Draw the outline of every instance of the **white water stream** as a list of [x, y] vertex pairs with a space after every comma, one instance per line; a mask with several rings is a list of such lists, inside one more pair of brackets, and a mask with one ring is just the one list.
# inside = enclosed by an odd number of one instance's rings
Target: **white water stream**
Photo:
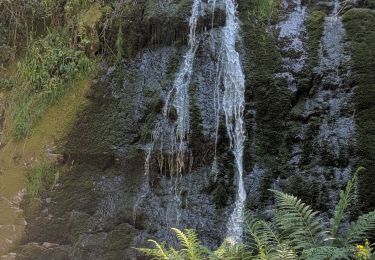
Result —
[[237, 188], [237, 192], [234, 211], [232, 213], [228, 223], [228, 236], [237, 243], [242, 241], [244, 215], [244, 209], [246, 198], [246, 193], [243, 180], [243, 155], [245, 136], [245, 129], [243, 116], [245, 103], [244, 93], [245, 91], [245, 78], [242, 70], [239, 53], [236, 50], [236, 43], [238, 38], [239, 28], [238, 19], [236, 15], [237, 7], [235, 1], [231, 0], [225, 0], [226, 18], [226, 24], [223, 30], [223, 42], [222, 46], [223, 50], [223, 81], [224, 85], [223, 106], [227, 130], [231, 143], [231, 147], [234, 155], [238, 181]]

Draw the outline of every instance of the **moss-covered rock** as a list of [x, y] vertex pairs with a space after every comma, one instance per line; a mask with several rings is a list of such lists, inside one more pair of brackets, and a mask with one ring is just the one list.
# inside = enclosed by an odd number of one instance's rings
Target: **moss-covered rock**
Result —
[[[247, 77], [246, 88], [246, 97], [247, 109], [246, 128], [249, 136], [247, 144], [247, 149], [249, 149], [250, 143], [253, 137], [251, 136], [253, 124], [256, 122], [257, 126], [256, 138], [257, 142], [256, 146], [258, 147], [256, 154], [262, 157], [265, 153], [277, 156], [283, 143], [284, 127], [286, 121], [286, 117], [290, 109], [290, 95], [288, 90], [285, 86], [285, 83], [275, 78], [275, 74], [281, 69], [281, 56], [276, 46], [276, 41], [272, 34], [268, 33], [265, 26], [256, 23], [249, 13], [244, 8], [241, 12], [242, 21], [245, 21], [243, 25], [243, 33], [244, 45], [248, 62], [245, 65], [245, 72]], [[255, 119], [250, 112], [252, 108], [257, 111]], [[252, 7], [251, 4], [245, 5], [250, 11]]]
[[352, 53], [353, 65], [353, 74], [355, 89], [354, 101], [356, 108], [355, 118], [357, 125], [357, 156], [360, 158], [358, 164], [366, 168], [366, 171], [362, 172], [359, 177], [359, 193], [362, 210], [369, 211], [375, 209], [375, 182], [373, 181], [375, 174], [375, 131], [375, 76], [374, 72], [375, 64], [375, 11], [367, 9], [352, 9], [344, 14], [344, 22]]
[[315, 68], [318, 64], [319, 54], [319, 50], [321, 39], [323, 33], [324, 27], [324, 22], [326, 15], [327, 14], [322, 11], [317, 11], [312, 11], [309, 15], [307, 20], [308, 42], [309, 65], [310, 69]]

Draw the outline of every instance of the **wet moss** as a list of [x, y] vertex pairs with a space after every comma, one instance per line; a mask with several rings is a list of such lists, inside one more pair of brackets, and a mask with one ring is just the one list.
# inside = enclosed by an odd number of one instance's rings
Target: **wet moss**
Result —
[[[196, 87], [194, 84], [190, 89], [190, 112], [189, 110], [190, 116], [190, 131], [189, 135], [190, 145], [192, 151], [193, 161], [193, 169], [210, 163], [213, 161], [214, 149], [214, 144], [204, 136], [203, 129], [203, 121], [202, 117], [201, 110], [198, 104]], [[202, 149], [203, 146], [206, 149]]]
[[135, 229], [129, 224], [124, 223], [117, 226], [114, 230], [109, 233], [107, 237], [104, 245], [106, 253], [107, 259], [116, 259], [120, 260], [125, 258], [123, 257], [127, 255], [128, 251], [133, 250], [129, 247], [131, 247], [135, 234]]
[[321, 38], [324, 30], [324, 22], [326, 15], [327, 14], [322, 11], [312, 11], [309, 15], [307, 21], [306, 28], [307, 26], [308, 38], [308, 42], [307, 42], [309, 58], [309, 64], [310, 70], [318, 65], [319, 55], [319, 50]]
[[359, 6], [362, 7], [371, 9], [375, 9], [375, 0], [362, 0], [360, 1], [359, 2]]
[[359, 177], [359, 199], [362, 211], [369, 211], [375, 209], [375, 183], [373, 179], [375, 175], [375, 135], [374, 131], [375, 127], [375, 75], [373, 72], [375, 65], [375, 11], [367, 9], [351, 9], [344, 14], [344, 24], [346, 29], [352, 55], [353, 65], [353, 76], [355, 88], [354, 101], [356, 109], [355, 118], [357, 125], [357, 155], [359, 158], [358, 164], [366, 168], [366, 171], [362, 172]]
[[[245, 165], [246, 169], [252, 168], [250, 162], [259, 161], [263, 161], [264, 155], [268, 154], [277, 157], [283, 156], [284, 152], [285, 128], [287, 117], [291, 107], [290, 100], [290, 94], [286, 86], [286, 82], [275, 78], [275, 74], [280, 71], [282, 64], [281, 55], [276, 46], [276, 39], [274, 35], [266, 31], [266, 25], [257, 22], [253, 13], [248, 11], [254, 9], [254, 3], [242, 3], [243, 9], [241, 9], [240, 15], [243, 22], [243, 37], [245, 53], [248, 61], [244, 65], [247, 80], [245, 96], [247, 105], [246, 109], [247, 111], [245, 119], [248, 136], [245, 153], [246, 154], [252, 154], [252, 157], [245, 158]], [[255, 151], [251, 153], [249, 151], [253, 139], [252, 130], [255, 122], [257, 126], [255, 136], [256, 140]], [[255, 119], [251, 112], [252, 108], [257, 111]]]

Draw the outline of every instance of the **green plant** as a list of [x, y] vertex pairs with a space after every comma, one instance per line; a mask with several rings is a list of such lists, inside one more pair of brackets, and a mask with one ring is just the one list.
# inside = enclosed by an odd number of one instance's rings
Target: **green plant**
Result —
[[49, 32], [44, 38], [34, 41], [30, 47], [25, 57], [17, 65], [17, 74], [14, 78], [18, 86], [13, 88], [10, 101], [11, 113], [13, 120], [12, 136], [16, 139], [20, 139], [29, 134], [33, 127], [49, 106], [58, 100], [66, 91], [72, 87], [75, 80], [93, 71], [95, 67], [95, 62], [87, 57], [83, 51], [69, 48], [68, 38], [63, 34], [56, 32]]
[[116, 40], [116, 60], [119, 61], [121, 60], [124, 54], [124, 38], [122, 30], [122, 25], [120, 24], [117, 35]]
[[264, 222], [264, 220], [254, 219], [248, 222], [246, 229], [254, 243], [252, 247], [253, 251], [260, 255], [266, 255], [270, 259], [278, 259], [279, 255], [278, 248], [282, 247], [286, 245], [290, 252], [295, 252], [296, 257], [304, 259], [347, 259], [355, 257], [356, 247], [356, 243], [363, 242], [375, 229], [375, 211], [360, 216], [356, 222], [352, 222], [346, 230], [341, 229], [345, 218], [347, 210], [352, 202], [358, 178], [358, 173], [364, 168], [359, 168], [347, 185], [344, 191], [340, 192], [340, 199], [330, 223], [324, 223], [318, 212], [314, 211], [310, 206], [305, 204], [296, 197], [274, 190], [270, 190], [274, 193], [276, 200], [276, 206], [273, 223], [275, 224], [274, 228], [271, 223]]
[[59, 173], [58, 169], [54, 166], [51, 166], [45, 163], [37, 163], [31, 170], [28, 174], [28, 179], [27, 190], [28, 194], [32, 197], [36, 197], [40, 195], [43, 191], [47, 190], [54, 186], [57, 182], [59, 177]]
[[155, 249], [142, 248], [138, 249], [146, 255], [151, 257], [153, 259], [158, 259], [169, 260], [180, 259], [195, 260], [204, 259], [205, 255], [207, 255], [208, 249], [202, 246], [199, 241], [196, 234], [193, 230], [187, 229], [183, 232], [181, 230], [174, 228], [171, 229], [175, 232], [182, 247], [182, 250], [177, 250], [172, 247], [166, 250], [165, 243], [160, 244], [154, 240], [148, 240], [155, 245]]
[[367, 239], [363, 245], [360, 244], [356, 246], [357, 252], [356, 250], [355, 257], [358, 260], [370, 260], [373, 255], [372, 253], [373, 249], [370, 244], [368, 240]]
[[252, 15], [250, 16], [255, 17], [256, 17], [259, 22], [267, 24], [271, 18], [275, 10], [278, 3], [278, 0], [254, 0], [253, 3]]
[[372, 259], [372, 248], [367, 239], [371, 232], [375, 230], [375, 211], [360, 216], [358, 220], [350, 224], [348, 229], [344, 230], [342, 226], [348, 209], [352, 202], [358, 179], [358, 174], [363, 168], [359, 168], [340, 195], [340, 200], [336, 207], [334, 214], [329, 224], [323, 222], [323, 218], [319, 216], [319, 212], [315, 211], [296, 197], [276, 190], [271, 190], [275, 197], [276, 203], [273, 220], [271, 222], [257, 218], [247, 213], [245, 228], [247, 244], [243, 245], [234, 244], [231, 240], [227, 240], [215, 251], [211, 251], [203, 247], [198, 240], [196, 234], [191, 230], [186, 230], [185, 234], [177, 229], [173, 229], [177, 234], [182, 246], [181, 251], [173, 248], [166, 249], [165, 243], [160, 244], [154, 240], [150, 240], [156, 247], [152, 249], [139, 249], [153, 259], [187, 259], [191, 260], [200, 259], [250, 259], [273, 260], [283, 260], [306, 259], [311, 260], [334, 259], [356, 259], [365, 260]]

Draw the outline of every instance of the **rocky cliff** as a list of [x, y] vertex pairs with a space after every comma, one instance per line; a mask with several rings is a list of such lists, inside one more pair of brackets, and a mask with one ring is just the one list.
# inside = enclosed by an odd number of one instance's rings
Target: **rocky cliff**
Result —
[[[71, 129], [55, 152], [62, 155], [60, 179], [52, 190], [44, 193], [38, 202], [26, 197], [23, 203], [27, 224], [25, 234], [15, 251], [19, 259], [142, 259], [134, 247], [147, 246], [147, 238], [165, 240], [172, 244], [176, 242], [170, 230], [171, 227], [195, 229], [202, 240], [210, 247], [218, 246], [226, 236], [230, 216], [237, 205], [238, 191], [237, 158], [233, 152], [233, 141], [228, 134], [228, 117], [222, 103], [225, 98], [225, 75], [228, 69], [222, 65], [225, 61], [222, 55], [225, 28], [228, 24], [228, 11], [224, 1], [198, 1], [193, 48], [191, 35], [193, 1], [136, 1], [130, 5], [120, 28], [124, 37], [123, 58], [115, 62], [106, 59], [106, 52], [102, 54], [99, 71], [85, 95], [88, 103], [78, 115]], [[237, 12], [240, 28], [235, 44], [245, 79], [243, 120], [244, 126], [243, 179], [247, 196], [245, 207], [267, 217], [269, 208], [274, 204], [268, 189], [278, 188], [298, 196], [328, 216], [337, 202], [338, 192], [359, 165], [367, 168], [359, 177], [357, 212], [366, 212], [375, 208], [375, 156], [374, 152], [375, 140], [375, 41], [375, 2], [370, 0], [356, 1], [338, 1], [290, 0], [276, 1], [275, 7], [265, 15], [259, 6], [259, 1], [238, 0]], [[188, 106], [178, 107], [169, 96], [171, 89], [186, 84], [182, 102], [188, 101]], [[175, 84], [192, 47], [193, 51], [189, 72]], [[181, 134], [179, 119], [188, 118], [186, 131]], [[116, 36], [113, 32], [106, 40], [114, 43]]]

